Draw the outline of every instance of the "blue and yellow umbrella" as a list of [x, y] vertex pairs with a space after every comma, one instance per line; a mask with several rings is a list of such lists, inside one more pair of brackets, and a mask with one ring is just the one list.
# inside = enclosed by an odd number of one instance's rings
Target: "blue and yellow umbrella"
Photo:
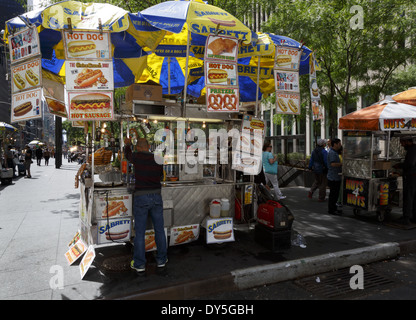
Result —
[[63, 45], [61, 31], [68, 28], [68, 18], [71, 18], [71, 28], [82, 30], [99, 30], [100, 24], [103, 31], [110, 31], [114, 65], [114, 87], [122, 87], [134, 83], [140, 76], [146, 64], [146, 50], [154, 50], [158, 44], [163, 38], [166, 32], [153, 27], [139, 15], [135, 15], [115, 6], [104, 3], [83, 3], [76, 1], [63, 1], [41, 9], [29, 12], [14, 18], [6, 22], [5, 40], [12, 31], [22, 28], [29, 24], [35, 25], [38, 29], [41, 46], [42, 60], [42, 67], [47, 70], [63, 77], [65, 76]]

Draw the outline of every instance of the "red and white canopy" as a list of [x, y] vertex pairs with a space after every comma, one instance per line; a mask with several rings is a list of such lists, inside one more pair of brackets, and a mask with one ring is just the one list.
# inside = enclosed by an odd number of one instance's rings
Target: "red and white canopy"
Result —
[[390, 97], [389, 96], [373, 105], [351, 113], [339, 119], [339, 129], [348, 130], [373, 131], [416, 131], [416, 88], [408, 90]]

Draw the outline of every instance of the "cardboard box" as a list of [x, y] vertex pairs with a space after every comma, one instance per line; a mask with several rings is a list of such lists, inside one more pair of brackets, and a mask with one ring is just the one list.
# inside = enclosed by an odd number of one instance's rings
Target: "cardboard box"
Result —
[[387, 170], [391, 169], [392, 165], [393, 164], [389, 161], [375, 161], [373, 167], [373, 169], [380, 170]]
[[134, 100], [157, 101], [162, 101], [162, 86], [158, 84], [154, 83], [148, 84], [150, 83], [146, 84], [133, 84], [129, 86], [126, 92], [126, 102], [129, 102]]

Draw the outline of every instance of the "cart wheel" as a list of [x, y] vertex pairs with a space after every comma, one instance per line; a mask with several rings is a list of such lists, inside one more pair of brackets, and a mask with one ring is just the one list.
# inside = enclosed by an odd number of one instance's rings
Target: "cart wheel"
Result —
[[353, 214], [358, 217], [360, 214], [360, 209], [353, 209]]
[[382, 222], [385, 220], [385, 212], [384, 210], [380, 210], [378, 211], [377, 212], [377, 221]]

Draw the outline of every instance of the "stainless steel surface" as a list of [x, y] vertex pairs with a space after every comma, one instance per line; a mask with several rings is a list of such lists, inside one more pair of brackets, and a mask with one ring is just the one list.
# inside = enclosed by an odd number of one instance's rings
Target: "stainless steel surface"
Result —
[[371, 162], [370, 160], [360, 159], [344, 159], [343, 164], [343, 175], [346, 176], [354, 177], [359, 178], [370, 178], [371, 176]]
[[230, 200], [230, 208], [229, 215], [230, 217], [234, 216], [234, 209], [235, 205], [234, 200], [234, 185], [231, 183], [227, 184], [212, 184], [208, 185], [202, 184], [180, 184], [170, 187], [162, 187], [162, 196], [164, 201], [169, 200], [173, 200], [173, 221], [172, 226], [177, 226], [193, 224], [200, 224], [203, 219], [209, 214], [209, 204], [212, 199], [219, 198], [217, 199], [226, 198]]

